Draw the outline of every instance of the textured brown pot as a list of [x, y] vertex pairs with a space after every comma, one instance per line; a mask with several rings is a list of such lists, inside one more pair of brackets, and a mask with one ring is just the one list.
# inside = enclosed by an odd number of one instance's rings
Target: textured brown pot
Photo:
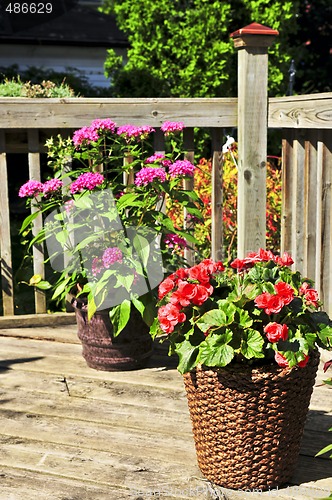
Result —
[[141, 368], [145, 365], [152, 353], [153, 347], [153, 342], [149, 332], [149, 328], [143, 321], [139, 313], [134, 310], [127, 325], [121, 333], [116, 337], [113, 336], [113, 327], [109, 317], [109, 311], [107, 310], [96, 312], [89, 322], [88, 320], [86, 303], [78, 299], [73, 299], [72, 304], [75, 310], [76, 318], [78, 329], [77, 333], [82, 345], [82, 354], [88, 366], [97, 370], [111, 371], [122, 370], [129, 370]]
[[265, 490], [278, 487], [289, 481], [294, 472], [298, 458], [303, 431], [319, 361], [319, 353], [314, 353], [305, 368], [282, 369], [276, 365], [267, 365], [254, 368], [237, 364], [223, 368], [215, 369], [200, 367], [193, 371], [184, 375], [184, 379], [195, 443], [198, 464], [204, 476], [215, 484], [232, 489]]

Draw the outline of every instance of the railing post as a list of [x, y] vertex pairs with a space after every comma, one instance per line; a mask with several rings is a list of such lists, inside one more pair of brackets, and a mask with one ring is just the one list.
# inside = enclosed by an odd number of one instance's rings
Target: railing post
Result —
[[267, 113], [268, 99], [267, 90], [268, 68], [268, 48], [272, 43], [278, 31], [261, 25], [257, 23], [253, 23], [229, 35], [233, 38], [235, 47], [238, 48], [238, 187], [238, 248], [238, 257], [242, 258], [250, 251], [256, 251], [260, 248], [265, 248], [266, 240], [266, 168], [267, 146]]

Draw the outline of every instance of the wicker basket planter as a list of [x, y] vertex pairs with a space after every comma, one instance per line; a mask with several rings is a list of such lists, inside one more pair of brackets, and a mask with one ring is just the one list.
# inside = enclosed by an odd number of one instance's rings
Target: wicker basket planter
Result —
[[77, 333], [82, 345], [82, 354], [88, 366], [94, 369], [108, 371], [125, 370], [129, 370], [141, 368], [145, 365], [152, 353], [153, 344], [149, 332], [149, 328], [143, 321], [139, 313], [133, 312], [131, 317], [128, 323], [124, 329], [118, 336], [114, 338], [113, 333], [113, 327], [109, 317], [109, 311], [107, 310], [96, 312], [89, 322], [87, 318], [87, 310], [86, 303], [78, 299], [74, 299], [72, 303], [74, 307], [78, 329]]
[[257, 489], [266, 490], [280, 486], [289, 481], [294, 472], [299, 454], [300, 444], [319, 361], [319, 354], [314, 353], [306, 367], [282, 368], [272, 364], [253, 368], [245, 365], [233, 364], [223, 368], [214, 369], [201, 367], [192, 372], [184, 374], [184, 380], [193, 430], [198, 463], [201, 471], [207, 479], [220, 486], [235, 489]]

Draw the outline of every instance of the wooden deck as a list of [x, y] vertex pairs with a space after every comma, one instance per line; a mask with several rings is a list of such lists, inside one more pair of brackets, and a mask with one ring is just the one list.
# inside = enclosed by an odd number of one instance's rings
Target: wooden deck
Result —
[[278, 490], [263, 493], [234, 491], [213, 486], [202, 478], [197, 466], [185, 394], [181, 377], [174, 367], [174, 360], [165, 357], [163, 349], [157, 347], [147, 369], [129, 372], [98, 372], [87, 367], [81, 355], [81, 347], [76, 338], [76, 325], [70, 326], [0, 329], [0, 404], [1, 419], [0, 436], [0, 500], [117, 500], [144, 500], [158, 497], [164, 500], [245, 499], [259, 500], [263, 497], [282, 499], [319, 499], [328, 497], [332, 489], [332, 460], [326, 458], [313, 458], [315, 453], [332, 441], [332, 433], [326, 432], [332, 425], [331, 388], [323, 384], [324, 374], [319, 371], [304, 435], [299, 463], [291, 484]]

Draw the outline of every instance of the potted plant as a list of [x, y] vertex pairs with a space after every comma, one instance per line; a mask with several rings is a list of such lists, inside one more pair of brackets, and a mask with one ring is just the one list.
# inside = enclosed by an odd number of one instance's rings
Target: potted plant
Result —
[[[166, 153], [155, 154], [150, 142], [154, 130], [148, 126], [116, 125], [111, 119], [97, 119], [88, 126], [75, 131], [71, 139], [53, 138], [47, 142], [49, 163], [54, 170], [54, 176], [43, 183], [35, 180], [30, 180], [20, 187], [19, 196], [27, 198], [27, 206], [33, 208], [32, 213], [23, 222], [21, 232], [25, 238], [32, 233], [29, 246], [46, 244], [49, 261], [54, 272], [55, 279], [47, 281], [40, 276], [32, 276], [29, 285], [53, 290], [52, 299], [62, 302], [71, 294], [78, 322], [78, 335], [83, 345], [83, 354], [89, 366], [100, 369], [134, 368], [140, 366], [151, 352], [151, 338], [149, 328], [155, 315], [156, 288], [165, 276], [183, 262], [183, 247], [196, 241], [190, 230], [185, 231], [175, 227], [163, 208], [167, 196], [168, 204], [176, 201], [198, 220], [202, 218], [200, 211], [201, 202], [196, 193], [183, 189], [183, 179], [194, 174], [194, 165], [184, 158], [181, 139], [184, 125], [178, 122], [166, 122], [161, 126], [166, 138]], [[40, 230], [34, 233], [34, 220], [41, 213], [44, 222]]]
[[190, 268], [180, 268], [165, 279], [159, 286], [158, 316], [151, 327], [152, 336], [170, 341], [170, 353], [177, 353], [179, 360], [178, 369], [184, 377], [199, 467], [206, 478], [219, 485], [234, 489], [265, 490], [279, 486], [289, 480], [294, 470], [298, 456], [301, 437], [319, 360], [318, 347], [332, 348], [332, 327], [328, 315], [320, 310], [320, 303], [312, 282], [290, 268], [293, 261], [286, 252], [282, 257], [261, 249], [242, 259], [236, 259], [227, 266], [207, 259]]

